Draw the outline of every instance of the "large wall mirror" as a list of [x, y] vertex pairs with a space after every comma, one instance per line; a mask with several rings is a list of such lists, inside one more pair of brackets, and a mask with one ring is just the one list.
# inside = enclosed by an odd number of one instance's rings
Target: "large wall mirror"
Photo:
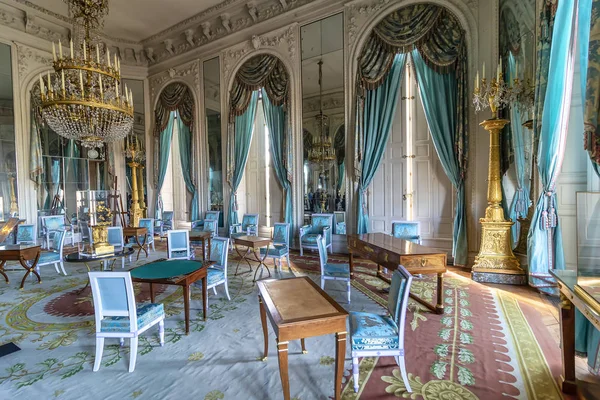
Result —
[[345, 221], [346, 201], [345, 148], [344, 75], [343, 32], [343, 19], [341, 13], [329, 17], [301, 27], [302, 57], [302, 101], [303, 137], [304, 201], [305, 221], [309, 222], [311, 213], [336, 213], [336, 222]]
[[[134, 144], [137, 151], [135, 154], [136, 162], [142, 165], [146, 165], [145, 126], [144, 85], [144, 81], [131, 79], [122, 79], [122, 84], [132, 91], [134, 103], [134, 123], [132, 132], [125, 140], [125, 148], [130, 147]], [[147, 207], [148, 203], [147, 194], [147, 189], [146, 172], [144, 168], [136, 168], [136, 185], [138, 193], [137, 197], [144, 216], [147, 216]], [[127, 204], [127, 209], [130, 209], [132, 198], [133, 177], [132, 170], [130, 166], [131, 159], [128, 154], [125, 167], [126, 175], [126, 185], [125, 185]]]
[[15, 145], [14, 106], [13, 87], [11, 61], [11, 48], [9, 45], [0, 43], [0, 162], [0, 220], [4, 220], [13, 215], [18, 215], [17, 186], [16, 176], [17, 172]]
[[526, 218], [532, 197], [533, 145], [532, 126], [536, 53], [535, 35], [536, 29], [536, 0], [500, 0], [499, 37], [500, 55], [502, 59], [504, 79], [508, 85], [514, 86], [519, 85], [521, 89], [517, 97], [503, 112], [503, 117], [511, 121], [502, 133], [502, 161], [505, 214], [515, 222], [512, 229], [513, 247], [519, 247], [524, 254], [526, 247], [525, 240], [519, 240], [521, 236], [519, 219]]
[[216, 211], [220, 211], [219, 218], [219, 226], [224, 227], [223, 206], [223, 173], [222, 150], [221, 121], [220, 79], [220, 70], [219, 57], [205, 61], [203, 66], [204, 92], [204, 100], [209, 166], [208, 176], [209, 182], [209, 210]]

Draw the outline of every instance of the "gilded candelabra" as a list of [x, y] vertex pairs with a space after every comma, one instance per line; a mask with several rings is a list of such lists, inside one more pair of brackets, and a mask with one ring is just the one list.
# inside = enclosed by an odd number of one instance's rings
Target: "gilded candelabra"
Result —
[[136, 136], [132, 138], [128, 137], [126, 144], [125, 155], [131, 161], [127, 164], [131, 169], [131, 192], [131, 200], [129, 224], [132, 227], [139, 227], [139, 222], [142, 217], [143, 219], [143, 209], [140, 204], [138, 186], [138, 170], [143, 169], [143, 165], [140, 163], [145, 157], [138, 140]]
[[526, 276], [512, 250], [511, 229], [513, 222], [505, 219], [504, 212], [501, 204], [502, 200], [500, 154], [500, 132], [510, 121], [498, 118], [497, 111], [510, 102], [512, 93], [510, 89], [502, 79], [501, 64], [499, 64], [496, 78], [492, 78], [488, 83], [485, 78], [485, 72], [482, 80], [476, 79], [473, 101], [477, 111], [490, 107], [493, 118], [483, 121], [480, 125], [490, 133], [490, 140], [487, 200], [488, 204], [485, 213], [485, 217], [480, 219], [482, 227], [482, 236], [480, 249], [472, 270], [472, 279], [479, 282], [518, 284], [526, 284]]

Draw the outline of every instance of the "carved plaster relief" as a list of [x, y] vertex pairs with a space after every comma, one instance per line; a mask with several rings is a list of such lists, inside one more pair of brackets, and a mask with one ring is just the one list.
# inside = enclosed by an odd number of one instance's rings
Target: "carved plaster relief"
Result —
[[168, 70], [152, 76], [149, 78], [151, 103], [149, 104], [154, 104], [156, 97], [164, 87], [168, 85], [169, 81], [175, 80], [184, 81], [190, 85], [193, 91], [197, 92], [200, 87], [200, 78], [198, 61], [193, 61], [191, 62]]
[[18, 78], [21, 85], [26, 84], [25, 79], [32, 70], [42, 67], [46, 67], [50, 66], [52, 62], [52, 58], [49, 52], [43, 52], [24, 45], [16, 44], [17, 52], [18, 74]]

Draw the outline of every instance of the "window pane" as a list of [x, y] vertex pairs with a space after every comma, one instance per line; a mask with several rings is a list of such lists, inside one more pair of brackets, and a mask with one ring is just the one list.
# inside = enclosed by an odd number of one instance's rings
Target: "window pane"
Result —
[[205, 103], [206, 127], [208, 142], [209, 164], [209, 190], [210, 196], [209, 203], [210, 210], [216, 210], [221, 211], [219, 219], [219, 226], [224, 226], [223, 213], [223, 174], [222, 151], [221, 122], [220, 83], [220, 74], [219, 59], [215, 58], [204, 62], [204, 83]]
[[18, 215], [17, 186], [17, 173], [15, 145], [14, 109], [12, 73], [11, 62], [11, 49], [9, 45], [4, 44], [0, 44], [0, 162], [0, 219], [6, 219], [13, 215]]

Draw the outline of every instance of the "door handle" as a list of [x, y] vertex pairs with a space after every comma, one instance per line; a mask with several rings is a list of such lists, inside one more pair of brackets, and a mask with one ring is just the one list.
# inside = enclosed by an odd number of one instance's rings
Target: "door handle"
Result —
[[403, 155], [402, 157], [403, 159], [410, 158], [414, 158], [417, 156], [413, 155]]

